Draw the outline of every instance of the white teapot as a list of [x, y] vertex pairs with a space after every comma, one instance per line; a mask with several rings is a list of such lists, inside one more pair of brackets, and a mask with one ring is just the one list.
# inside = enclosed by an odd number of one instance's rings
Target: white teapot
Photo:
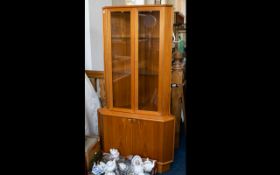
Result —
[[138, 175], [143, 175], [144, 174], [144, 170], [142, 166], [134, 166], [133, 168], [133, 172]]
[[117, 159], [118, 161], [119, 157], [120, 154], [117, 149], [112, 148], [111, 150], [110, 148], [110, 154], [113, 159]]
[[137, 155], [133, 157], [131, 161], [131, 163], [133, 167], [133, 172], [138, 175], [143, 175], [144, 172], [142, 158], [139, 156]]
[[107, 172], [111, 172], [115, 170], [116, 168], [116, 160], [115, 159], [112, 161], [108, 161], [106, 164], [105, 171]]
[[140, 156], [136, 155], [132, 158], [131, 162], [132, 166], [142, 166], [143, 162], [142, 163], [142, 158]]
[[148, 157], [146, 161], [144, 161], [143, 165], [145, 173], [146, 172], [151, 172], [153, 168], [155, 165], [155, 161], [154, 159], [152, 163], [149, 159]]

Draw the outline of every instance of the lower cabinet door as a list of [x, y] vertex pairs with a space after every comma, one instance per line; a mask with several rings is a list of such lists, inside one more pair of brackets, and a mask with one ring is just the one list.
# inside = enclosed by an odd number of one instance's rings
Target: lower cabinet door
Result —
[[107, 116], [103, 116], [103, 128], [105, 128], [103, 131], [103, 138], [104, 136], [103, 143], [103, 148], [105, 152], [109, 152], [110, 148], [114, 148], [118, 149], [121, 155], [126, 156], [130, 154], [131, 154], [132, 150], [132, 119], [127, 118], [115, 117]]
[[144, 158], [150, 157], [149, 158], [158, 160], [160, 158], [162, 143], [162, 138], [161, 127], [159, 122], [150, 121], [146, 120], [132, 119], [133, 123], [132, 134], [132, 150], [133, 154], [137, 154]]
[[122, 156], [133, 155], [138, 155], [144, 158], [148, 158], [157, 160], [157, 162], [162, 164], [162, 166], [167, 165], [172, 162], [174, 154], [174, 120], [163, 122], [147, 120], [136, 119], [124, 117], [109, 116], [103, 115], [101, 116], [102, 130], [101, 134], [102, 138], [103, 151], [108, 152], [110, 151], [110, 148], [117, 148]]

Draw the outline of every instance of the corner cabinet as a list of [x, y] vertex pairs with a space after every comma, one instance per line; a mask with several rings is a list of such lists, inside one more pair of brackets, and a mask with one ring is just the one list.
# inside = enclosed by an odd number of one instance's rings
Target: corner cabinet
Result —
[[99, 127], [103, 150], [108, 152], [110, 148], [117, 148], [123, 156], [134, 154], [157, 160], [157, 164], [158, 172], [163, 172], [169, 169], [170, 165], [173, 161], [174, 153], [174, 144], [175, 126], [174, 117], [170, 113], [171, 87], [172, 36], [172, 29], [173, 9], [171, 5], [155, 5], [151, 6], [115, 6], [103, 8], [103, 32], [105, 79], [107, 99], [107, 106], [98, 110], [99, 118]]

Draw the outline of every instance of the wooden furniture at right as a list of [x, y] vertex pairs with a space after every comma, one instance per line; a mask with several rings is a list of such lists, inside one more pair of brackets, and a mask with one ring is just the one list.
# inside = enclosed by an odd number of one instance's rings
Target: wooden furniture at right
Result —
[[182, 59], [183, 59], [182, 54], [181, 54], [177, 51], [175, 51], [173, 58], [174, 58], [174, 62], [172, 66], [172, 93], [171, 98], [172, 96], [171, 105], [171, 112], [175, 117], [175, 124], [176, 122], [175, 129], [175, 148], [179, 148], [180, 142], [180, 129], [182, 112], [183, 112], [184, 118], [185, 130], [186, 128], [186, 118], [184, 96], [184, 92], [183, 90], [185, 85], [184, 70], [185, 65], [183, 64]]

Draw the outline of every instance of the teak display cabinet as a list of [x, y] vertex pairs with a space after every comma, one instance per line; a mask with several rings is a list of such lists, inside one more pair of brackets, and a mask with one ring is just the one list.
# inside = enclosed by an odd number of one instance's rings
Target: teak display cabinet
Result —
[[115, 6], [103, 8], [103, 33], [105, 78], [107, 101], [107, 106], [98, 110], [99, 118], [99, 127], [103, 150], [108, 153], [110, 148], [117, 148], [123, 156], [135, 154], [157, 160], [157, 164], [158, 172], [163, 172], [169, 169], [170, 163], [173, 163], [174, 151], [174, 129], [175, 125], [174, 118], [170, 113], [171, 87], [171, 70], [172, 48], [172, 31], [173, 9], [171, 5], [157, 5], [149, 6]]

